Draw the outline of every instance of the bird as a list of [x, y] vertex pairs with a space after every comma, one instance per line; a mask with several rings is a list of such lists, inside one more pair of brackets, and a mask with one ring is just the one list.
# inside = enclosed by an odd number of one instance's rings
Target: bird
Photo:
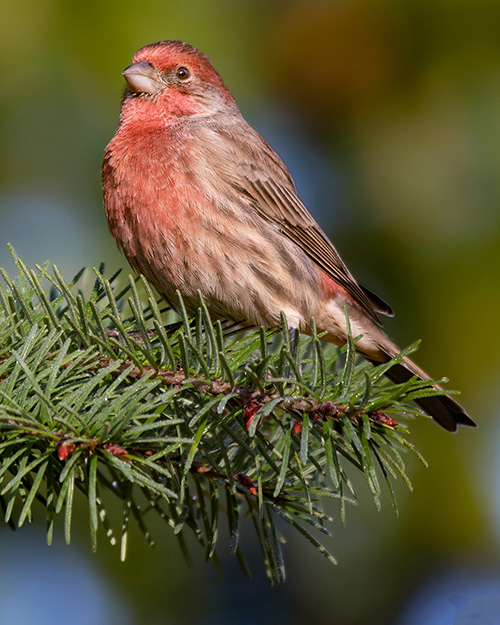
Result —
[[[393, 316], [393, 310], [386, 302], [355, 279], [333, 245], [302, 202], [290, 172], [272, 147], [245, 121], [231, 93], [205, 54], [183, 41], [167, 40], [140, 47], [123, 73], [126, 83], [117, 131], [105, 149], [102, 171], [103, 199], [109, 230], [135, 272], [144, 276], [168, 303], [174, 304], [176, 291], [180, 291], [188, 313], [198, 309], [200, 291], [212, 317], [245, 324], [249, 327], [279, 328], [283, 312], [290, 327], [310, 335], [312, 317], [323, 340], [343, 347], [349, 333], [346, 311], [357, 353], [375, 365], [389, 362], [401, 352], [383, 330], [380, 315]], [[445, 430], [456, 431], [458, 425], [476, 426], [463, 407], [447, 394], [419, 398], [415, 402]], [[441, 390], [407, 355], [384, 373], [396, 385], [416, 377]]]

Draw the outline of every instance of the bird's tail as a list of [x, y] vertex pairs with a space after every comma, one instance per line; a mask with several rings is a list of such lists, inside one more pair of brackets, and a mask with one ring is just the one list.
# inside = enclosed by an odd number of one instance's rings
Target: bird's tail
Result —
[[[476, 427], [475, 423], [467, 414], [464, 408], [457, 402], [449, 396], [444, 395], [419, 398], [414, 401], [442, 427], [447, 430], [452, 432], [456, 431], [458, 425], [463, 425], [472, 427]], [[407, 381], [416, 374], [422, 380], [430, 379], [428, 375], [414, 363], [410, 359], [406, 358], [403, 362], [396, 364], [386, 372], [386, 376], [392, 381], [397, 384], [403, 383]], [[432, 387], [441, 390], [443, 390], [437, 384]]]

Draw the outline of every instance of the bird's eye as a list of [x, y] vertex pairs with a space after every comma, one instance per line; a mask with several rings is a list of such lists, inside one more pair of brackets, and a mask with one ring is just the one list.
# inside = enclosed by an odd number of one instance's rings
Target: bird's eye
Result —
[[184, 67], [181, 67], [177, 68], [176, 73], [177, 77], [181, 80], [186, 80], [190, 77], [190, 73], [188, 69]]

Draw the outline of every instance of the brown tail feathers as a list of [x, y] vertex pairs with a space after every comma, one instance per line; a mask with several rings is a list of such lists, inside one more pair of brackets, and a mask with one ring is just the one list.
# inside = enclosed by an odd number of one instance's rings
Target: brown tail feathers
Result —
[[[450, 397], [445, 395], [441, 395], [417, 399], [414, 401], [442, 427], [448, 431], [455, 432], [458, 425], [463, 425], [472, 427], [476, 427], [475, 423], [467, 414], [462, 406]], [[422, 379], [426, 379], [428, 376], [412, 362], [408, 359], [407, 363], [398, 363], [386, 372], [386, 376], [392, 381], [397, 384], [403, 383], [407, 381], [416, 374]], [[409, 365], [414, 371], [410, 370]], [[440, 388], [435, 385], [434, 388]]]

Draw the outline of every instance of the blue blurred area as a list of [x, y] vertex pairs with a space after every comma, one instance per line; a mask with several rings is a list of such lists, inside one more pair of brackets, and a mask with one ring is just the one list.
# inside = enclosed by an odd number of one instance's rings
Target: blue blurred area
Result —
[[2, 241], [2, 247], [0, 253], [0, 266], [13, 271], [15, 266], [6, 242], [12, 245], [16, 254], [31, 268], [36, 264], [42, 265], [47, 260], [56, 262], [51, 251], [56, 250], [58, 257], [63, 259], [61, 265], [66, 276], [71, 277], [84, 265], [99, 264], [95, 261], [102, 256], [102, 250], [94, 242], [95, 235], [93, 226], [85, 216], [85, 207], [76, 205], [75, 210], [68, 210], [67, 205], [57, 198], [32, 195], [24, 195], [20, 189], [18, 194], [13, 192], [0, 198], [0, 206]]
[[0, 622], [4, 625], [27, 625], [35, 623], [39, 625], [52, 625], [58, 622], [66, 622], [75, 625], [109, 625], [113, 623], [128, 625], [133, 622], [127, 600], [116, 592], [114, 585], [76, 546], [69, 548], [58, 539], [50, 548], [46, 544], [43, 530], [34, 528], [24, 529], [22, 533], [13, 533], [5, 527], [0, 532]]
[[[336, 245], [353, 273], [391, 303], [398, 314], [386, 328], [402, 347], [423, 338], [417, 359], [433, 376], [447, 375], [481, 428], [452, 436], [423, 420], [411, 425], [415, 442], [430, 464], [427, 471], [410, 456], [407, 465], [416, 491], [410, 494], [401, 484], [397, 491], [401, 514], [396, 519], [387, 500], [378, 515], [365, 488], [359, 488], [360, 505], [348, 511], [345, 529], [339, 523], [329, 546], [340, 562], [333, 568], [300, 537], [290, 534], [285, 550], [289, 574], [287, 586], [269, 590], [249, 526], [244, 533], [255, 577], [248, 582], [230, 557], [221, 557], [226, 576], [222, 581], [194, 549], [194, 573], [184, 566], [168, 527], [154, 526], [157, 549], [150, 551], [138, 536], [132, 542], [126, 564], [101, 539], [96, 557], [82, 557], [89, 545], [45, 548], [42, 530], [1, 533], [0, 623], [44, 622], [44, 610], [50, 596], [54, 620], [99, 622], [192, 624], [333, 622], [337, 625], [494, 622], [498, 596], [489, 589], [498, 584], [500, 528], [499, 354], [500, 266], [500, 5], [496, 0], [422, 1], [367, 0], [291, 2], [166, 0], [53, 3], [48, 0], [28, 0], [3, 7], [0, 28], [0, 65], [4, 92], [0, 102], [0, 265], [14, 272], [7, 241], [30, 266], [50, 259], [70, 278], [79, 268], [106, 261], [111, 271], [126, 264], [106, 230], [100, 187], [100, 165], [104, 148], [116, 129], [123, 81], [121, 73], [138, 47], [165, 38], [182, 38], [207, 52], [235, 96], [246, 118], [266, 137], [291, 169], [302, 198]], [[87, 515], [79, 521], [79, 533], [87, 533]]]
[[483, 572], [448, 570], [434, 575], [419, 588], [415, 592], [404, 609], [402, 618], [396, 621], [396, 625], [497, 625], [500, 621], [500, 575], [493, 575]]

